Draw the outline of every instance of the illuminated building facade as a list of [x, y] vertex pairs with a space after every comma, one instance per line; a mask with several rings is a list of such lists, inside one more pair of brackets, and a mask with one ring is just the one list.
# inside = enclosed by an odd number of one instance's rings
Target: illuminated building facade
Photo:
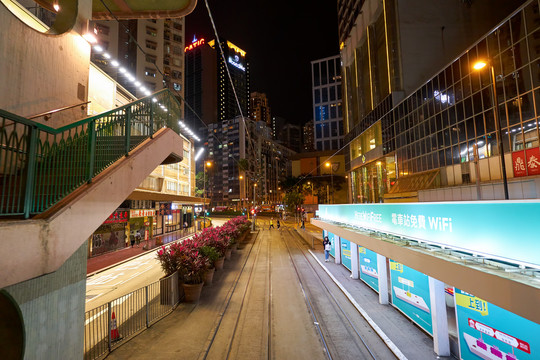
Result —
[[[384, 0], [370, 16], [358, 16], [348, 35], [340, 34], [343, 81], [344, 87], [345, 118], [346, 168], [349, 175], [349, 189], [353, 202], [469, 200], [503, 198], [502, 166], [505, 162], [511, 198], [538, 198], [538, 186], [524, 187], [518, 176], [536, 174], [520, 166], [537, 154], [538, 142], [536, 91], [537, 81], [538, 40], [535, 34], [538, 29], [538, 5], [535, 0], [519, 8], [524, 1], [499, 2], [496, 7], [489, 1], [444, 5], [415, 1], [406, 5], [393, 0]], [[489, 70], [473, 71], [473, 62], [482, 57], [491, 58], [496, 80], [497, 107], [493, 105], [493, 85]], [[505, 154], [502, 158], [499, 137]], [[427, 27], [438, 31], [426, 32]], [[503, 131], [497, 132], [499, 122]]]
[[[265, 93], [252, 92], [250, 98], [250, 117], [255, 121], [261, 121], [265, 122], [268, 126], [272, 126], [271, 115], [271, 110], [268, 99]], [[275, 131], [273, 135], [275, 138]]]
[[[213, 39], [208, 45], [216, 50], [217, 64], [217, 80], [218, 120], [221, 121], [233, 118], [237, 116], [249, 116], [250, 112], [250, 90], [249, 63], [246, 52], [229, 41], [222, 39], [221, 44], [226, 62], [224, 61], [218, 46]], [[236, 96], [229, 78], [229, 74], [235, 86]], [[241, 110], [240, 114], [239, 106]]]
[[341, 76], [341, 67], [340, 56], [339, 55], [310, 62], [311, 63], [312, 77], [313, 112], [314, 124], [314, 142], [316, 150], [320, 151], [329, 150], [337, 150], [341, 148], [343, 144], [343, 124], [342, 101]]
[[185, 106], [185, 121], [193, 130], [198, 132], [203, 138], [207, 132], [202, 123], [207, 124], [217, 123], [217, 59], [215, 50], [209, 46], [204, 38], [199, 39], [194, 37], [191, 44], [185, 46], [185, 98], [186, 102], [190, 107]]
[[[114, 21], [92, 21], [91, 24], [98, 39], [99, 45], [115, 59], [119, 59], [117, 63], [103, 57], [101, 53], [92, 51], [91, 61], [97, 65], [130, 92], [138, 97], [146, 96], [140, 86], [152, 92], [158, 91], [164, 88], [168, 88], [180, 97], [184, 95], [184, 78], [183, 74], [184, 60], [184, 18], [159, 20], [149, 19]], [[125, 76], [120, 68], [125, 68], [127, 72], [135, 75], [136, 81]], [[145, 55], [139, 50], [136, 43], [130, 39], [130, 34], [144, 50]], [[156, 69], [156, 65], [162, 71], [164, 76]]]
[[314, 125], [313, 121], [309, 121], [303, 126], [302, 147], [303, 145], [302, 152], [311, 152], [315, 150], [314, 147]]

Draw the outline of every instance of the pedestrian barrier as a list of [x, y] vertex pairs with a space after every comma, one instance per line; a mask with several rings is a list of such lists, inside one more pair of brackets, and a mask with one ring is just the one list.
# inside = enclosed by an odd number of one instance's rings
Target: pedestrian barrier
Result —
[[148, 327], [172, 311], [180, 301], [182, 296], [178, 281], [178, 272], [174, 274], [132, 292], [89, 311], [85, 312], [85, 321], [84, 360], [92, 360], [102, 358], [122, 343]]

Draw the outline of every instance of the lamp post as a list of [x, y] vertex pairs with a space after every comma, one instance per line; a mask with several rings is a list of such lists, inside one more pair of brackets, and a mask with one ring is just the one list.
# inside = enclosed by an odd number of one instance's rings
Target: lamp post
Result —
[[312, 183], [308, 181], [307, 184], [310, 185], [311, 189], [311, 190], [312, 202], [313, 200], [313, 185]]
[[334, 165], [338, 164], [340, 163], [333, 163], [327, 162], [326, 161], [325, 166], [330, 168], [331, 175], [331, 179], [332, 195], [332, 199], [331, 203], [333, 204], [334, 202], [334, 198], [333, 193], [334, 195], [333, 177]]
[[253, 213], [252, 224], [252, 231], [255, 231], [256, 211], [256, 188], [257, 184], [255, 182], [253, 185], [253, 207], [255, 210], [254, 215]]
[[490, 68], [490, 73], [492, 85], [493, 104], [495, 108], [494, 114], [495, 118], [496, 129], [498, 138], [498, 145], [500, 153], [502, 174], [503, 176], [503, 183], [505, 199], [507, 200], [509, 199], [508, 186], [506, 171], [505, 159], [502, 136], [502, 131], [500, 121], [500, 117], [498, 103], [496, 84], [496, 80], [494, 70], [492, 63], [487, 63], [484, 61], [477, 61], [473, 66], [474, 70], [479, 70], [483, 69], [488, 64]]
[[206, 168], [212, 166], [212, 164], [210, 161], [206, 161], [203, 166], [203, 228], [207, 227], [206, 226], [206, 211], [205, 207], [206, 203]]

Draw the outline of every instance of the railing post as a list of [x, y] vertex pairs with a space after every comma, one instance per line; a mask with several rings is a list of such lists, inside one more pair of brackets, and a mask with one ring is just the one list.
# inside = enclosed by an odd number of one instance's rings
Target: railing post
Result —
[[111, 306], [111, 302], [108, 302], [108, 327], [107, 325], [108, 331], [107, 337], [108, 341], [108, 346], [109, 354], [112, 350], [112, 346], [111, 331], [112, 322], [111, 315], [112, 317]]
[[126, 110], [126, 116], [125, 127], [126, 125], [125, 132], [125, 156], [128, 156], [130, 148], [130, 142], [131, 122], [131, 107], [127, 107]]
[[149, 134], [151, 139], [153, 138], [154, 130], [154, 101], [152, 100], [150, 100], [150, 117], [149, 121], [150, 125], [150, 134]]
[[146, 307], [146, 328], [150, 327], [149, 326], [149, 310], [148, 293], [148, 286], [146, 286], [145, 289]]
[[96, 125], [95, 121], [91, 121], [88, 125], [88, 139], [89, 137], [88, 146], [88, 156], [89, 162], [88, 164], [87, 183], [91, 183], [93, 177], [95, 157], [96, 147], [96, 131], [95, 127]]
[[25, 187], [24, 202], [24, 218], [29, 218], [30, 214], [34, 201], [34, 191], [35, 177], [36, 157], [37, 138], [38, 132], [37, 128], [33, 127], [29, 127], [29, 143], [27, 153], [26, 185]]

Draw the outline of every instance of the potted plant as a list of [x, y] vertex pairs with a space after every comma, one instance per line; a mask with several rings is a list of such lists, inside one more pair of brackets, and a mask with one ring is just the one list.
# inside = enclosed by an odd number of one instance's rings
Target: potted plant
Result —
[[[215, 264], [220, 258], [220, 254], [215, 248], [211, 246], [205, 245], [200, 248], [200, 252], [203, 257], [207, 258], [209, 265], [209, 267], [206, 272], [204, 278], [204, 285], [211, 285], [212, 283], [214, 273], [216, 269]], [[221, 262], [221, 266], [223, 266], [223, 259]]]
[[163, 246], [157, 253], [157, 257], [166, 276], [160, 278], [160, 305], [173, 305], [174, 299], [173, 292], [176, 287], [172, 276], [177, 270], [178, 264], [178, 259], [176, 255], [175, 249], [170, 247], [167, 248]]
[[182, 276], [183, 281], [182, 285], [185, 297], [183, 301], [190, 302], [196, 302], [199, 300], [203, 284], [204, 275], [208, 268], [209, 264], [208, 260], [200, 252], [199, 244], [192, 238], [185, 240], [180, 244], [178, 244], [179, 257], [178, 264], [179, 275]]

